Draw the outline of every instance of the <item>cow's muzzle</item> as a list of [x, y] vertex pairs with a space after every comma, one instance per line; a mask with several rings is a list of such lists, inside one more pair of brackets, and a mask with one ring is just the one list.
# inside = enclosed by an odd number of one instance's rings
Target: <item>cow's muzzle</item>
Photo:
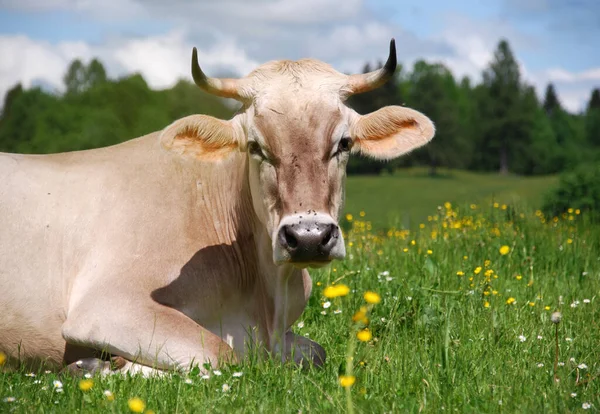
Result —
[[314, 267], [326, 264], [335, 259], [342, 259], [345, 255], [345, 248], [342, 234], [340, 228], [329, 215], [313, 213], [308, 215], [295, 215], [285, 217], [281, 222], [274, 239], [274, 258], [276, 263], [280, 264], [285, 262], [297, 264], [303, 267], [309, 266]]

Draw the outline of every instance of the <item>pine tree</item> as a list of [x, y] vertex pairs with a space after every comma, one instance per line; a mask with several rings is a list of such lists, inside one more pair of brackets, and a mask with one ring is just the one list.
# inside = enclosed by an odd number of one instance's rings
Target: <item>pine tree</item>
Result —
[[549, 83], [546, 89], [543, 107], [547, 115], [550, 116], [556, 112], [562, 110], [562, 107], [555, 91], [554, 85], [551, 83]]

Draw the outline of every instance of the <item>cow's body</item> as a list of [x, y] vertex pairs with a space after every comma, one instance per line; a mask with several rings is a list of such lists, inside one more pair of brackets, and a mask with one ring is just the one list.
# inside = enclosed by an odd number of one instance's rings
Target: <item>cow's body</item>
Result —
[[178, 120], [161, 131], [115, 146], [96, 150], [44, 156], [0, 154], [0, 350], [14, 360], [75, 364], [80, 357], [90, 361], [101, 352], [119, 357], [120, 370], [186, 369], [192, 365], [244, 357], [249, 347], [258, 347], [288, 360], [324, 363], [324, 351], [318, 344], [290, 332], [289, 327], [301, 315], [312, 288], [306, 267], [320, 267], [345, 256], [344, 238], [337, 223], [343, 206], [345, 169], [352, 150], [380, 159], [392, 159], [428, 142], [434, 135], [433, 123], [420, 112], [397, 106], [386, 107], [367, 115], [359, 115], [342, 103], [348, 96], [375, 88], [393, 75], [396, 60], [393, 40], [388, 61], [382, 69], [368, 74], [347, 76], [316, 60], [268, 62], [241, 80], [207, 78], [198, 66], [194, 49], [192, 71], [196, 84], [212, 93], [241, 100], [243, 107], [229, 122], [198, 114]]
[[[112, 335], [127, 336], [128, 325], [138, 323], [130, 317], [129, 305], [148, 314], [151, 321], [152, 307], [170, 307], [178, 310], [232, 346], [240, 356], [245, 353], [244, 338], [254, 330], [256, 339], [268, 346], [274, 319], [276, 288], [270, 241], [256, 221], [250, 198], [246, 156], [240, 152], [219, 163], [196, 163], [162, 149], [156, 133], [120, 145], [97, 150], [47, 156], [0, 154], [0, 220], [2, 227], [0, 234], [0, 284], [2, 291], [0, 298], [0, 349], [25, 360], [40, 359], [62, 364], [66, 345], [62, 333], [65, 322], [93, 308], [95, 315], [86, 315], [84, 329], [95, 330], [101, 319], [114, 318], [123, 324]], [[306, 271], [294, 270], [286, 318], [291, 323], [301, 314], [310, 291], [310, 281]], [[105, 339], [108, 346], [114, 340], [110, 332]]]

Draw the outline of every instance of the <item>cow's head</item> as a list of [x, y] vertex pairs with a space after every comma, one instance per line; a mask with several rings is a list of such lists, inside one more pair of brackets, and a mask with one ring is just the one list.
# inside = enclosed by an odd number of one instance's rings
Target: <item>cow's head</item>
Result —
[[182, 119], [167, 127], [161, 137], [164, 147], [194, 156], [200, 160], [217, 160], [227, 156], [233, 151], [246, 151], [249, 159], [249, 179], [255, 213], [271, 235], [274, 263], [292, 263], [301, 267], [323, 265], [346, 256], [342, 233], [337, 223], [343, 206], [346, 165], [352, 152], [383, 160], [393, 159], [427, 143], [434, 135], [433, 123], [425, 116], [414, 110], [399, 106], [388, 106], [367, 115], [361, 115], [344, 105], [344, 101], [353, 94], [369, 91], [383, 84], [393, 75], [396, 65], [395, 43], [392, 38], [389, 58], [383, 68], [367, 74], [347, 75], [338, 72], [325, 63], [310, 59], [295, 61], [275, 61], [264, 64], [242, 79], [224, 79], [208, 78], [199, 68], [195, 47], [192, 56], [192, 72], [195, 82], [207, 92], [241, 101], [243, 106], [237, 115], [227, 122], [209, 116], [197, 115]]

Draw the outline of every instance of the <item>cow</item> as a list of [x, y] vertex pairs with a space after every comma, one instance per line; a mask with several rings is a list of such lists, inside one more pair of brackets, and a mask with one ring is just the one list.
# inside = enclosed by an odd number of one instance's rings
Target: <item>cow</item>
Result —
[[312, 290], [308, 268], [322, 267], [345, 256], [344, 238], [337, 221], [343, 208], [346, 167], [351, 152], [388, 161], [425, 144], [434, 136], [434, 124], [422, 113], [402, 106], [388, 106], [363, 116], [343, 104], [349, 96], [377, 88], [395, 74], [396, 48], [392, 38], [387, 64], [371, 73], [346, 75], [315, 59], [273, 61], [260, 66], [245, 77], [237, 79], [208, 78], [200, 68], [195, 47], [192, 53], [192, 73], [195, 83], [206, 92], [242, 102], [241, 109], [228, 121], [205, 115], [192, 115], [178, 120], [161, 131], [105, 148], [49, 155], [0, 154], [0, 349], [12, 363], [40, 364], [77, 371], [158, 373], [240, 361], [251, 351], [286, 361], [319, 365], [325, 362], [325, 351], [319, 344], [291, 332], [291, 325], [301, 316]]

